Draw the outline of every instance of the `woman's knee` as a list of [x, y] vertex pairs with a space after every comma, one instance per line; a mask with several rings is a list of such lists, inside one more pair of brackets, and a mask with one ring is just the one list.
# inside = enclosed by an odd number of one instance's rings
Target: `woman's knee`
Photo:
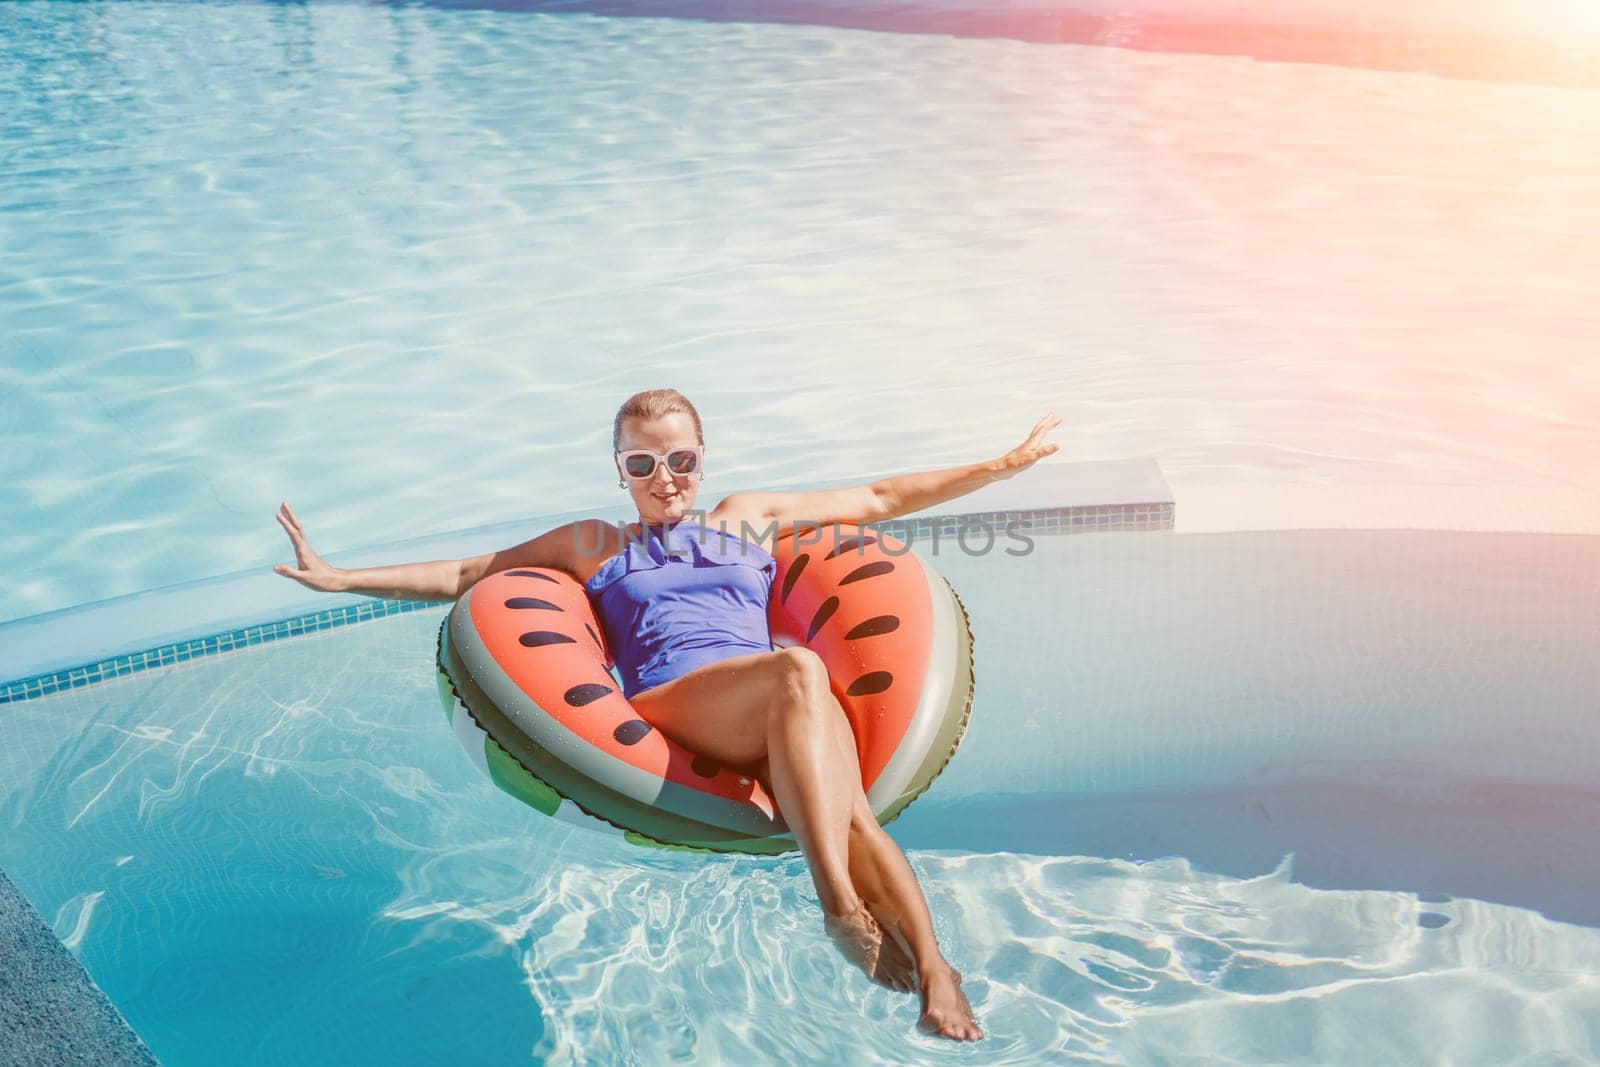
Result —
[[850, 833], [859, 835], [885, 833], [875, 815], [866, 796], [858, 789], [851, 807]]
[[820, 697], [829, 690], [829, 676], [826, 666], [815, 652], [803, 646], [795, 645], [774, 652], [774, 668], [778, 675], [778, 703], [811, 706], [821, 705]]

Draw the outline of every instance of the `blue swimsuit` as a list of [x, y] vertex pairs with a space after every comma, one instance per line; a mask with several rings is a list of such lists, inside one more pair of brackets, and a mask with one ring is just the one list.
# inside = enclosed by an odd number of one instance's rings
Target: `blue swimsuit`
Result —
[[628, 540], [621, 552], [607, 560], [585, 584], [619, 673], [625, 697], [674, 679], [706, 663], [773, 648], [767, 618], [769, 594], [778, 564], [758, 543], [720, 530], [707, 530], [703, 521], [676, 520], [667, 524], [649, 524], [644, 529], [644, 541]]

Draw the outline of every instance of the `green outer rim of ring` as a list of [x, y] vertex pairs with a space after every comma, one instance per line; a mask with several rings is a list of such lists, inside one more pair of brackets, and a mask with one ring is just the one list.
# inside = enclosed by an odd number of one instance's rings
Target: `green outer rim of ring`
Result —
[[966, 646], [967, 686], [963, 709], [952, 731], [944, 731], [949, 738], [941, 756], [935, 756], [942, 746], [936, 745], [930, 747], [929, 756], [912, 782], [920, 781], [922, 785], [905, 793], [888, 807], [880, 817], [880, 825], [887, 825], [899, 817], [910, 804], [925, 793], [948, 765], [958, 748], [969, 722], [975, 697], [975, 646], [968, 613], [961, 599], [948, 579], [941, 576], [960, 613], [961, 629], [966, 633]]

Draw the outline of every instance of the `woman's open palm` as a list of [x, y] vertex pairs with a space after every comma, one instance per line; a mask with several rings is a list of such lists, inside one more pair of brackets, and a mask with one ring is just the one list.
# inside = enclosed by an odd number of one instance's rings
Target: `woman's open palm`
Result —
[[307, 587], [321, 591], [331, 591], [335, 589], [336, 570], [330, 566], [311, 548], [297, 519], [286, 502], [282, 502], [275, 518], [290, 537], [296, 556], [296, 566], [292, 568], [281, 564], [274, 566], [274, 572], [294, 579]]
[[1044, 441], [1045, 434], [1061, 422], [1052, 412], [1036, 424], [1026, 440], [1001, 458], [1001, 478], [1008, 478], [1031, 466], [1041, 458], [1055, 453], [1060, 448], [1057, 443]]

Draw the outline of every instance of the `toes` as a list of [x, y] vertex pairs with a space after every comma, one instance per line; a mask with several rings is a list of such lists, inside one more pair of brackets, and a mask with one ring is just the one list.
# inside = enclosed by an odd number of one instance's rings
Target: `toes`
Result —
[[935, 1035], [960, 1040], [979, 1040], [985, 1035], [974, 1025], [947, 1024], [939, 1016], [925, 1015], [919, 1019], [919, 1027]]
[[881, 984], [894, 991], [902, 994], [912, 992], [914, 987], [904, 974], [898, 971], [892, 971], [885, 974]]
[[885, 936], [880, 948], [879, 967], [886, 980], [886, 984], [896, 991], [909, 992], [915, 988], [914, 963], [888, 929], [880, 921], [880, 925], [884, 930]]

